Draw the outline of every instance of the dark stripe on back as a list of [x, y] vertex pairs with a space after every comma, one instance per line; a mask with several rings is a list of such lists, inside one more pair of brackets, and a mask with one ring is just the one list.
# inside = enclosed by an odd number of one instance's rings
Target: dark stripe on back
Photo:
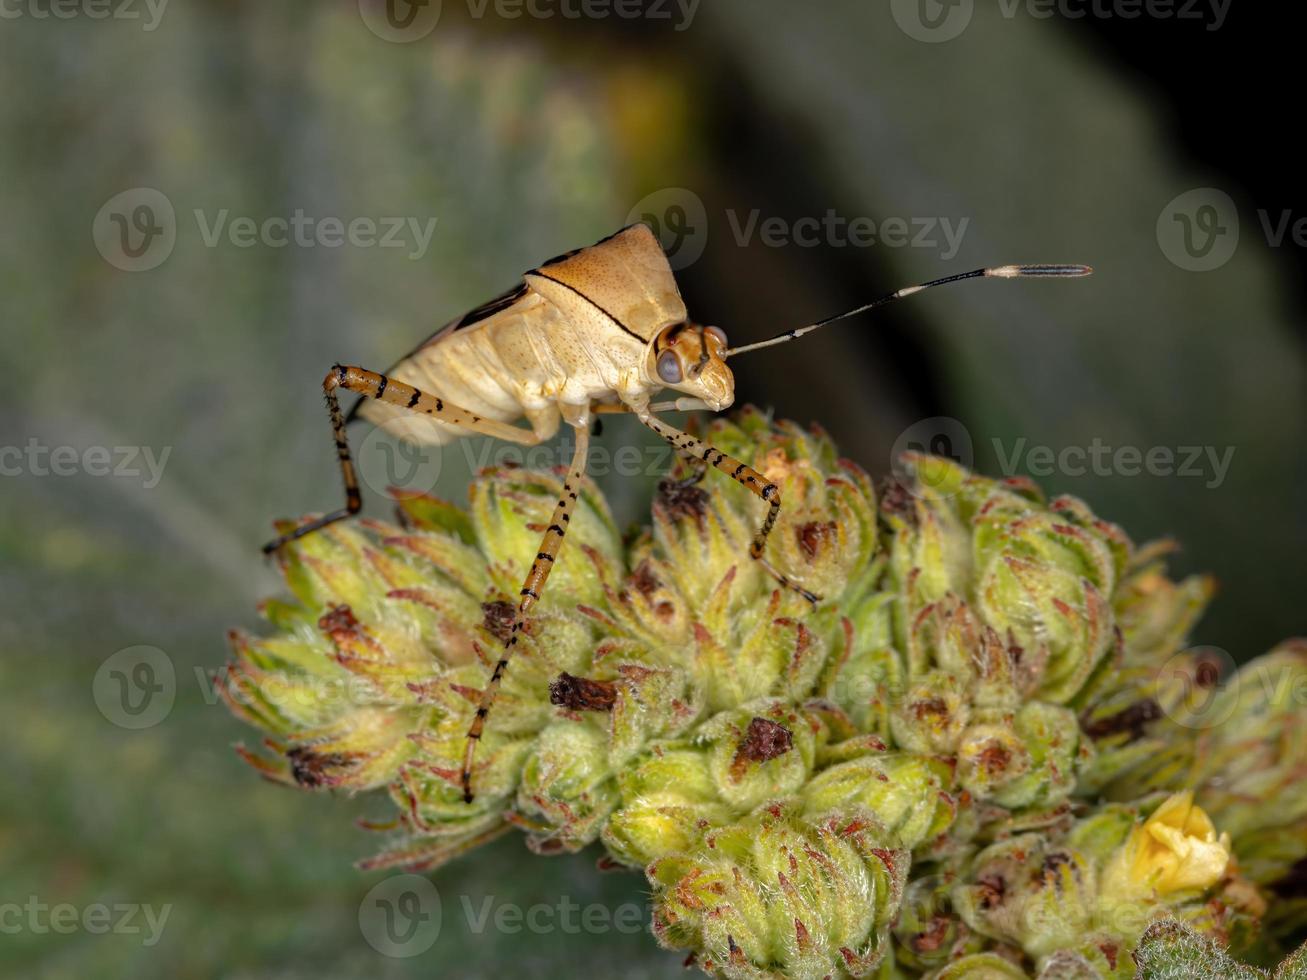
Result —
[[521, 283], [511, 289], [468, 312], [453, 325], [452, 329], [456, 331], [469, 327], [488, 318], [512, 305], [526, 295], [528, 287], [525, 283]]
[[571, 291], [596, 308], [626, 333], [642, 343], [647, 343], [646, 339], [629, 328], [613, 314], [597, 302], [574, 287], [564, 282], [546, 274], [538, 269], [532, 273], [548, 280]]

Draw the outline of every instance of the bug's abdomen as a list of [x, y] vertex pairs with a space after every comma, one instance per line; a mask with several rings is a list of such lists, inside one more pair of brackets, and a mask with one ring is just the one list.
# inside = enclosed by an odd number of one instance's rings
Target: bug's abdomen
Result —
[[[506, 311], [469, 329], [445, 331], [386, 373], [387, 377], [407, 384], [478, 417], [511, 424], [521, 419], [528, 409], [540, 410], [551, 403], [542, 393], [549, 387], [552, 370], [542, 362], [529, 335], [541, 328], [541, 319], [551, 314], [547, 304], [530, 304], [533, 309]], [[470, 434], [467, 430], [393, 404], [375, 401], [361, 405], [358, 415], [396, 435], [420, 444], [441, 445]]]

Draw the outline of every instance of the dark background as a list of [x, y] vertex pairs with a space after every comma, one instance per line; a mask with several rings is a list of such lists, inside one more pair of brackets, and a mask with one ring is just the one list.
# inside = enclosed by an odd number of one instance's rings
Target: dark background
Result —
[[[882, 476], [902, 435], [928, 443], [943, 415], [967, 430], [977, 468], [993, 473], [1016, 446], [1235, 447], [1226, 479], [1056, 472], [1039, 479], [1052, 492], [1075, 492], [1140, 541], [1172, 534], [1185, 545], [1173, 566], [1217, 575], [1222, 592], [1193, 639], [1245, 660], [1303, 628], [1304, 431], [1302, 247], [1267, 245], [1257, 211], [1307, 217], [1298, 145], [1302, 10], [1233, 1], [1224, 21], [1008, 16], [984, 1], [956, 40], [924, 44], [900, 29], [887, 4], [704, 0], [684, 31], [658, 19], [507, 19], [446, 0], [434, 31], [413, 43], [388, 43], [369, 30], [356, 3], [170, 2], [155, 31], [125, 19], [42, 18], [43, 3], [20, 3], [0, 23], [0, 323], [7, 355], [0, 447], [172, 447], [157, 487], [131, 476], [45, 475], [26, 464], [0, 479], [0, 764], [0, 903], [171, 905], [161, 941], [147, 948], [138, 934], [44, 933], [27, 919], [0, 935], [0, 972], [30, 977], [336, 977], [499, 976], [507, 966], [538, 975], [679, 976], [679, 960], [642, 935], [472, 932], [460, 904], [642, 903], [639, 876], [593, 875], [594, 854], [526, 861], [519, 840], [506, 840], [439, 873], [445, 927], [431, 951], [407, 961], [378, 956], [359, 934], [358, 903], [381, 878], [351, 868], [379, 844], [350, 821], [387, 812], [387, 802], [292, 794], [259, 782], [228, 748], [256, 737], [228, 717], [199, 676], [223, 662], [226, 627], [257, 627], [256, 602], [280, 586], [257, 552], [273, 517], [337, 505], [339, 490], [318, 384], [333, 360], [382, 368], [436, 326], [510, 285], [522, 269], [621, 227], [641, 200], [702, 203], [701, 256], [677, 272], [692, 316], [727, 328], [734, 342], [760, 338], [923, 278], [1010, 261], [1088, 261], [1098, 275], [1080, 283], [974, 283], [927, 295], [791, 345], [734, 361], [740, 397], [801, 421], [820, 420], [851, 458]], [[430, 249], [418, 260], [402, 249], [206, 245], [191, 215], [284, 216], [299, 208], [315, 216], [436, 216]], [[757, 209], [761, 218], [947, 217], [971, 222], [957, 256], [915, 247], [739, 243], [730, 224]], [[117, 193], [154, 187], [176, 208], [176, 246], [156, 269], [124, 272], [96, 250], [96, 213]], [[156, 726], [126, 731], [96, 708], [96, 672], [113, 653], [141, 644], [161, 649], [175, 670], [175, 705]], [[1212, 272], [1181, 269], [1158, 243], [1158, 219], [1179, 194], [1205, 186], [1230, 195], [1241, 228], [1238, 249]], [[640, 520], [654, 478], [606, 482], [622, 520]], [[435, 492], [458, 498], [473, 466], [461, 450], [441, 456]], [[617, 424], [603, 438], [613, 447], [640, 436]]]

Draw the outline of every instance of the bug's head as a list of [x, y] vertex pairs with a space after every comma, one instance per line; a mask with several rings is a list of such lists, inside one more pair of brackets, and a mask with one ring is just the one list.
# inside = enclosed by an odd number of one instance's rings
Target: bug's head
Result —
[[723, 357], [728, 345], [726, 335], [720, 328], [683, 322], [664, 328], [650, 345], [645, 371], [649, 381], [654, 386], [673, 389], [702, 400], [715, 411], [722, 411], [734, 402], [734, 378]]

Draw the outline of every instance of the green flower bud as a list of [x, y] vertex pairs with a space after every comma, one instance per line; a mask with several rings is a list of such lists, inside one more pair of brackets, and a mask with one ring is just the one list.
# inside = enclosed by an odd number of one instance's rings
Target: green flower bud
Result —
[[1075, 944], [1094, 924], [1097, 878], [1095, 866], [1079, 851], [1055, 844], [1036, 834], [1023, 834], [987, 847], [976, 856], [966, 880], [954, 887], [953, 902], [964, 921], [978, 933], [1019, 946], [1035, 958]]
[[486, 470], [472, 486], [466, 510], [420, 495], [397, 493], [401, 522], [345, 521], [286, 546], [278, 557], [291, 597], [263, 605], [271, 636], [232, 635], [233, 659], [218, 687], [236, 713], [267, 733], [267, 754], [242, 753], [269, 778], [310, 789], [386, 790], [398, 808], [399, 842], [367, 865], [432, 868], [514, 827], [537, 852], [573, 851], [601, 839], [612, 861], [643, 869], [654, 892], [656, 934], [714, 976], [733, 977], [1126, 979], [1133, 976], [1135, 942], [1164, 916], [1268, 960], [1307, 917], [1300, 884], [1307, 861], [1307, 760], [1302, 732], [1307, 646], [1292, 642], [1222, 680], [1200, 652], [1179, 653], [1213, 588], [1205, 577], [1174, 582], [1164, 574], [1165, 543], [1139, 547], [1072, 497], [1046, 501], [1029, 480], [987, 480], [943, 459], [910, 455], [907, 481], [890, 481], [878, 500], [865, 473], [841, 459], [826, 436], [746, 410], [708, 425], [707, 439], [777, 483], [784, 504], [765, 554], [777, 571], [823, 597], [816, 609], [747, 555], [767, 507], [745, 488], [683, 466], [656, 491], [651, 529], [623, 542], [595, 489], [585, 484], [549, 584], [524, 625], [476, 754], [474, 802], [464, 802], [461, 777], [467, 729], [514, 620], [518, 591], [561, 489], [557, 475], [504, 468]]
[[893, 926], [897, 963], [921, 972], [940, 967], [969, 953], [980, 952], [984, 945], [983, 937], [974, 934], [956, 914], [951, 903], [951, 893], [956, 881], [952, 874], [926, 874], [909, 881], [905, 889], [901, 907]]
[[1067, 798], [1075, 787], [1077, 762], [1081, 750], [1079, 725], [1073, 712], [1066, 708], [1033, 700], [1012, 713], [989, 709], [964, 731], [958, 751], [959, 762], [958, 775], [960, 784], [978, 799], [991, 801], [1009, 809], [1034, 806], [1051, 806]]
[[781, 977], [798, 980], [867, 975], [881, 962], [887, 951], [889, 925], [899, 905], [908, 864], [907, 852], [881, 848], [873, 817], [854, 809], [830, 815], [815, 824], [801, 819], [792, 807], [771, 803], [740, 822], [708, 833], [698, 850], [661, 859], [649, 868], [655, 903], [655, 933], [665, 947], [695, 950], [704, 971], [725, 977]]
[[926, 974], [931, 980], [1029, 980], [1029, 976], [1023, 968], [1003, 955], [991, 952], [968, 955], [936, 971]]
[[861, 808], [872, 815], [894, 846], [913, 849], [931, 840], [948, 829], [956, 811], [956, 802], [946, 791], [951, 782], [951, 766], [944, 760], [907, 753], [870, 754], [831, 766], [816, 774], [802, 790], [804, 815], [811, 818], [851, 806]]
[[608, 764], [608, 734], [594, 726], [560, 723], [547, 727], [536, 740], [524, 764], [517, 796], [517, 811], [527, 829], [539, 829], [527, 840], [533, 849], [575, 851], [596, 839], [606, 819], [618, 803], [618, 791]]

